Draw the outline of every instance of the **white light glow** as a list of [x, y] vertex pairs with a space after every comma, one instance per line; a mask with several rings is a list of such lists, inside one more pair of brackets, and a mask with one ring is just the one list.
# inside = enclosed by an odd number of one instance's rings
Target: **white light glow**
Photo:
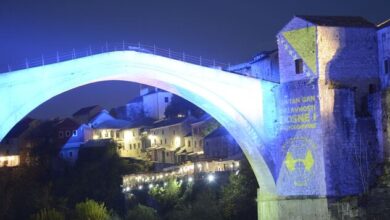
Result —
[[181, 141], [180, 137], [176, 136], [174, 139], [174, 145], [176, 148], [181, 146]]
[[215, 176], [212, 174], [208, 174], [207, 178], [208, 182], [213, 182], [215, 180]]

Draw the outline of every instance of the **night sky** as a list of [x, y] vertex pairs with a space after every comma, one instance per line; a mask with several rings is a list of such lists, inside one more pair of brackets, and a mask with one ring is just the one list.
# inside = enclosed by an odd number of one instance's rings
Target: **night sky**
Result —
[[[233, 64], [248, 60], [259, 51], [272, 49], [276, 48], [275, 35], [295, 14], [316, 15], [347, 15], [362, 16], [373, 22], [378, 23], [390, 18], [390, 0], [273, 0], [269, 1], [257, 0], [244, 1], [222, 0], [190, 0], [139, 0], [61, 0], [0, 0], [0, 67], [10, 64], [22, 63], [25, 59], [39, 57], [43, 54], [53, 54], [58, 50], [62, 51], [103, 45], [107, 42], [139, 42], [190, 54], [215, 59], [219, 61]], [[68, 115], [82, 107], [95, 104], [100, 104], [108, 109], [114, 106], [122, 105], [137, 94], [138, 85], [120, 82], [106, 82], [85, 86], [65, 93], [50, 100], [31, 113], [32, 116], [42, 118]]]

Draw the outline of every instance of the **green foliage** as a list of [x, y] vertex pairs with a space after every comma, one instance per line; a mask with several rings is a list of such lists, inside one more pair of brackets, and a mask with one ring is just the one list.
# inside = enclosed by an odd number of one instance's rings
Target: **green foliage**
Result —
[[190, 102], [178, 96], [174, 95], [173, 94], [171, 102], [167, 107], [164, 113], [167, 118], [173, 118], [177, 117], [178, 114], [187, 115], [189, 110], [193, 116], [198, 117], [199, 117], [204, 114], [204, 111], [196, 106]]
[[80, 150], [79, 153], [79, 158], [75, 166], [71, 168], [67, 174], [57, 183], [57, 192], [67, 197], [71, 206], [82, 201], [86, 198], [90, 198], [97, 201], [101, 201], [105, 203], [109, 209], [113, 209], [120, 214], [124, 214], [123, 206], [124, 200], [121, 187], [122, 181], [122, 176], [125, 172], [126, 166], [126, 161], [118, 156], [116, 152], [116, 145], [109, 142], [107, 147], [92, 147]]
[[[220, 211], [218, 203], [218, 198], [216, 192], [213, 191], [207, 188], [205, 188], [199, 192], [195, 195], [193, 195], [186, 200], [188, 201], [183, 201], [177, 204], [171, 211], [168, 215], [167, 219], [172, 220], [179, 220], [183, 219], [190, 220], [209, 219], [218, 220], [222, 219], [221, 211]], [[189, 199], [193, 196], [194, 199]]]
[[181, 193], [181, 184], [177, 181], [174, 179], [172, 179], [168, 181], [166, 186], [164, 187], [158, 187], [152, 188], [149, 192], [150, 195], [158, 202], [161, 207], [162, 213], [165, 213], [174, 207], [177, 203], [180, 197]]
[[80, 220], [106, 220], [110, 219], [110, 216], [108, 211], [104, 204], [105, 203], [97, 203], [96, 201], [87, 199], [83, 202], [76, 204], [75, 211], [75, 219]]
[[158, 220], [158, 218], [156, 210], [152, 208], [146, 206], [140, 205], [138, 205], [132, 209], [128, 211], [126, 218], [126, 220]]
[[64, 214], [54, 209], [49, 209], [43, 208], [45, 209], [42, 209], [37, 213], [31, 217], [31, 220], [64, 220], [65, 218]]
[[221, 208], [224, 218], [233, 220], [244, 219], [257, 219], [257, 202], [256, 204], [257, 190], [258, 186], [254, 175], [250, 167], [248, 162], [246, 160], [241, 162], [241, 172], [239, 175], [231, 174], [229, 178], [229, 184], [222, 189]]

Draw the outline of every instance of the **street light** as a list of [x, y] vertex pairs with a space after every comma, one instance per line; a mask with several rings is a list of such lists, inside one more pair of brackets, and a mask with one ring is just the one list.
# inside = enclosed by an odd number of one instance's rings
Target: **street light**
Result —
[[212, 174], [208, 174], [207, 178], [208, 182], [213, 182], [215, 180], [215, 176]]

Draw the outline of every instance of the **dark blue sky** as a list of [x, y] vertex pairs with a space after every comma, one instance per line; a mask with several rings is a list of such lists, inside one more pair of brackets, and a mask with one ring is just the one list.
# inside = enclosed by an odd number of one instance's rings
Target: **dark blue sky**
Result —
[[[140, 42], [151, 45], [155, 44], [160, 47], [216, 59], [223, 62], [236, 63], [250, 59], [253, 55], [262, 50], [269, 50], [276, 47], [275, 35], [291, 18], [295, 14], [318, 15], [357, 15], [362, 16], [373, 22], [377, 23], [390, 18], [390, 0], [274, 0], [270, 1], [256, 0], [239, 1], [227, 0], [180, 0], [143, 0], [137, 1], [131, 0], [0, 0], [0, 66], [4, 68], [8, 64], [21, 63], [26, 57], [30, 58], [39, 57], [43, 54], [52, 54], [59, 50], [68, 50], [93, 46], [99, 46], [107, 42], [120, 42], [124, 39], [128, 42]], [[122, 104], [135, 96], [137, 86], [126, 83], [106, 82], [83, 87], [58, 96], [39, 107], [32, 115], [39, 117], [63, 116], [72, 113], [80, 107], [93, 104], [100, 104], [108, 108]]]

